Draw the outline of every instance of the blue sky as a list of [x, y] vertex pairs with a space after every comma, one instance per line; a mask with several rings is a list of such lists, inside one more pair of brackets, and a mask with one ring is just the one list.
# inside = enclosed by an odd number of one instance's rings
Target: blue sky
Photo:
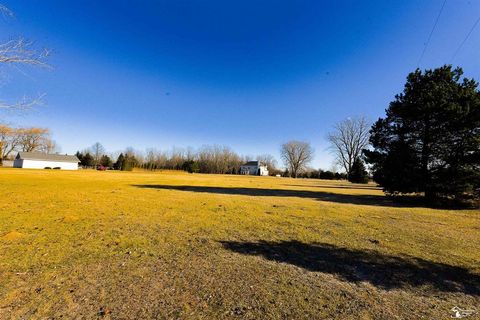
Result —
[[[130, 146], [140, 150], [151, 147], [159, 149], [216, 144], [228, 145], [241, 154], [253, 155], [271, 153], [277, 157], [280, 144], [291, 139], [310, 141], [316, 151], [314, 167], [330, 168], [332, 160], [325, 137], [334, 123], [349, 116], [364, 115], [374, 121], [382, 115], [395, 94], [401, 92], [407, 73], [414, 70], [443, 1], [204, 1], [80, 1], [0, 0], [16, 14], [15, 19], [0, 19], [0, 42], [22, 36], [52, 50], [51, 62], [53, 71], [24, 67], [3, 67], [0, 99], [11, 100], [27, 94], [46, 93], [46, 106], [24, 116], [1, 115], [4, 120], [17, 125], [47, 126], [63, 152], [74, 152], [99, 141], [110, 151], [118, 151]], [[480, 14], [480, 1], [448, 0], [421, 63], [420, 68], [436, 67], [448, 63], [463, 66], [466, 76], [480, 79], [480, 25], [476, 28], [455, 59], [451, 61], [452, 56]]]

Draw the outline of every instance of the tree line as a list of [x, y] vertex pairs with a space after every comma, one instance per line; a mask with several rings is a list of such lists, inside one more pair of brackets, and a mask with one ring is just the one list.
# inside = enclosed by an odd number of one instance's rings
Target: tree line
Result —
[[[192, 173], [235, 174], [239, 174], [241, 165], [252, 160], [257, 160], [268, 167], [269, 174], [273, 176], [278, 175], [289, 177], [293, 177], [292, 172], [288, 169], [280, 169], [274, 156], [270, 154], [262, 154], [255, 157], [251, 156], [242, 156], [235, 152], [229, 146], [209, 145], [203, 146], [197, 150], [193, 148], [181, 148], [175, 147], [170, 150], [165, 151], [154, 149], [148, 149], [144, 152], [129, 148], [119, 153], [113, 153], [107, 154], [103, 146], [98, 142], [83, 151], [78, 151], [76, 154], [80, 161], [80, 165], [84, 168], [98, 168], [114, 170], [130, 171], [136, 168], [153, 171], [160, 170], [183, 170]], [[302, 166], [298, 166], [294, 177], [303, 178], [313, 178], [335, 180], [347, 179], [346, 174], [330, 170], [326, 170], [316, 169], [306, 166], [309, 162], [302, 162]], [[291, 145], [299, 141], [291, 141]]]
[[[78, 151], [76, 154], [80, 161], [81, 166], [88, 168], [94, 168], [101, 166], [111, 169], [120, 170], [131, 170], [134, 168], [139, 168], [147, 170], [183, 170], [194, 173], [236, 174], [240, 172], [240, 166], [244, 163], [254, 158], [250, 156], [242, 156], [235, 152], [229, 146], [209, 145], [203, 146], [197, 150], [190, 148], [179, 148], [175, 147], [168, 151], [164, 151], [155, 149], [148, 149], [144, 152], [138, 151], [132, 148], [128, 148], [124, 151], [118, 154], [112, 154], [108, 155], [102, 145], [97, 142], [91, 147], [83, 151]], [[267, 165], [272, 173], [281, 172], [277, 167], [275, 159], [272, 155], [264, 154], [257, 157], [263, 163]]]

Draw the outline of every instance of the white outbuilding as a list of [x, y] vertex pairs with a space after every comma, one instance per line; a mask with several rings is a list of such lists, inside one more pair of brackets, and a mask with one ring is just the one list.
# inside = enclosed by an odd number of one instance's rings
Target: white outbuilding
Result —
[[240, 166], [240, 174], [247, 175], [251, 175], [268, 176], [268, 169], [266, 165], [258, 161], [248, 161], [248, 162]]
[[79, 159], [74, 155], [49, 154], [37, 152], [19, 152], [14, 161], [14, 167], [17, 168], [40, 169], [50, 169], [73, 170], [78, 170]]

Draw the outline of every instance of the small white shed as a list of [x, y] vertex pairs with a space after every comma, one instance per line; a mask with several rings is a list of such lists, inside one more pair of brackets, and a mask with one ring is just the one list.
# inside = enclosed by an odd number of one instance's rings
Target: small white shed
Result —
[[40, 169], [50, 169], [73, 170], [78, 170], [78, 166], [79, 160], [76, 156], [72, 155], [50, 154], [43, 153], [37, 152], [19, 152], [14, 161], [14, 167], [17, 168]]

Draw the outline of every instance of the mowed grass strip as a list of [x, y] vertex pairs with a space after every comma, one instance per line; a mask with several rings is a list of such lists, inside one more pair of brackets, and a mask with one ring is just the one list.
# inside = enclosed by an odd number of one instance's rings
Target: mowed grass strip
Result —
[[449, 318], [453, 306], [480, 309], [480, 212], [476, 210], [442, 210], [392, 203], [375, 185], [356, 185], [341, 181], [308, 180], [268, 177], [188, 174], [181, 172], [108, 172], [80, 171], [76, 172], [0, 169], [0, 319], [37, 318], [182, 318], [208, 319], [215, 318], [368, 319]]

